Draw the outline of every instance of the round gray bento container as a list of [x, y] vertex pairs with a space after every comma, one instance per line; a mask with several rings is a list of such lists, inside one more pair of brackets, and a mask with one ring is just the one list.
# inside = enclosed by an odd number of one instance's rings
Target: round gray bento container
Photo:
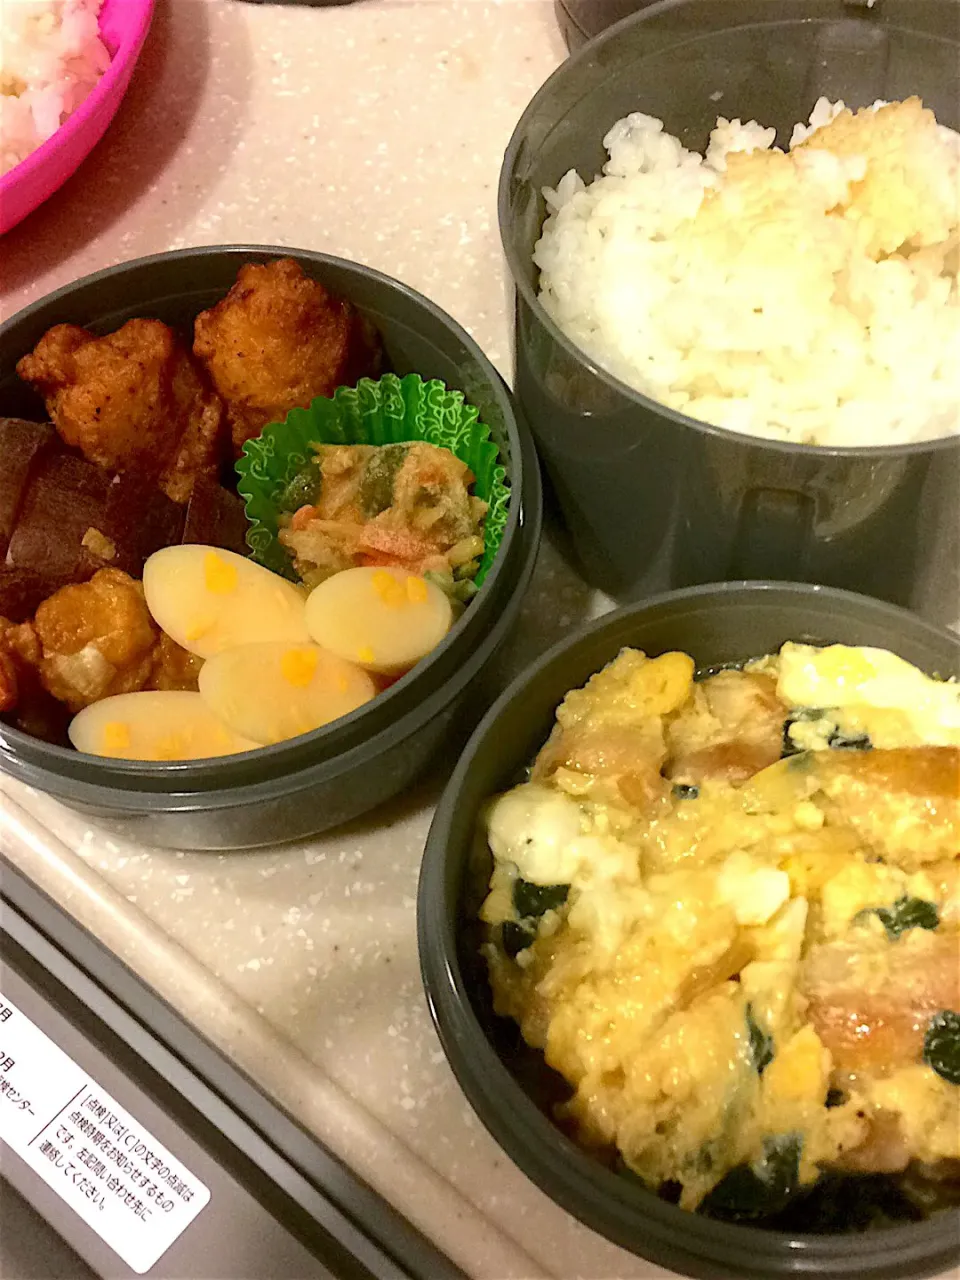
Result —
[[[614, 122], [636, 110], [656, 117], [689, 148], [702, 150], [718, 115], [777, 126], [779, 145], [788, 143], [793, 123], [807, 118], [820, 95], [855, 107], [919, 94], [944, 125], [960, 129], [960, 4], [951, 0], [788, 0], [660, 0], [596, 37], [554, 72], [529, 104], [507, 148], [500, 184], [499, 213], [504, 250], [517, 288], [515, 395], [532, 429], [588, 579], [622, 600], [697, 582], [761, 578], [818, 582], [868, 593], [919, 609], [936, 621], [954, 620], [960, 607], [958, 492], [960, 488], [960, 436], [927, 443], [869, 448], [821, 448], [763, 440], [704, 424], [656, 403], [604, 371], [560, 330], [538, 301], [538, 274], [532, 256], [546, 214], [542, 188], [555, 186], [571, 167], [589, 182], [607, 159], [601, 141]], [[951, 602], [944, 613], [943, 574], [949, 574]], [[627, 4], [603, 4], [600, 9], [626, 11]]]
[[620, 1246], [680, 1273], [709, 1280], [759, 1280], [766, 1277], [804, 1276], [827, 1280], [895, 1280], [943, 1273], [960, 1260], [960, 1215], [947, 1209], [925, 1221], [853, 1234], [784, 1233], [720, 1222], [683, 1211], [592, 1158], [551, 1122], [551, 1106], [570, 1092], [539, 1054], [525, 1046], [515, 1024], [493, 1014], [477, 916], [489, 882], [491, 856], [477, 828], [481, 810], [491, 796], [516, 784], [551, 731], [558, 703], [629, 645], [653, 655], [672, 650], [688, 651], [703, 670], [777, 651], [785, 640], [877, 646], [891, 649], [930, 674], [960, 677], [960, 638], [896, 607], [858, 595], [806, 585], [752, 582], [684, 589], [612, 613], [559, 644], [531, 666], [499, 698], [473, 734], [444, 793], [428, 837], [419, 886], [418, 929], [422, 973], [431, 1011], [450, 1064], [481, 1121], [517, 1165], [548, 1195], [578, 1219]]
[[362, 709], [302, 738], [242, 755], [184, 764], [146, 764], [99, 759], [47, 744], [0, 723], [0, 768], [133, 839], [168, 847], [211, 849], [251, 847], [305, 837], [355, 817], [409, 787], [456, 736], [483, 675], [512, 629], [536, 560], [541, 524], [541, 490], [537, 458], [529, 433], [517, 421], [506, 385], [475, 343], [448, 315], [412, 289], [371, 269], [320, 253], [259, 247], [231, 246], [178, 251], [122, 264], [76, 282], [18, 313], [0, 328], [0, 415], [46, 420], [43, 405], [16, 376], [15, 364], [53, 324], [74, 323], [104, 334], [134, 317], [156, 318], [187, 331], [196, 315], [225, 296], [243, 263], [294, 257], [308, 274], [353, 303], [382, 334], [388, 364], [398, 375], [415, 372], [457, 388], [479, 409], [501, 451], [512, 492], [510, 515], [500, 551], [481, 589], [444, 642], [414, 670]]

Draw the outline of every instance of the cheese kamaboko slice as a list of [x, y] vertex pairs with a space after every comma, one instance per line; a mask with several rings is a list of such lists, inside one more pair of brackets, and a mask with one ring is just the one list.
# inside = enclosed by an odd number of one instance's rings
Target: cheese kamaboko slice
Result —
[[298, 645], [278, 641], [243, 646], [223, 652], [206, 662], [199, 676], [200, 694], [213, 714], [235, 732], [264, 744], [273, 744], [317, 729], [363, 706], [375, 696], [378, 690], [368, 672], [312, 644]]
[[293, 644], [310, 641], [305, 620], [305, 595], [298, 587], [252, 561], [227, 550], [195, 544], [167, 547], [151, 555], [144, 565], [143, 582], [147, 606], [157, 625], [179, 645], [204, 659], [240, 645], [281, 640]]
[[410, 669], [434, 649], [446, 636], [454, 619], [450, 602], [442, 590], [426, 579], [397, 568], [363, 567], [345, 570], [330, 577], [311, 592], [306, 603], [306, 622], [313, 640], [326, 649], [373, 672], [392, 676]]
[[80, 752], [117, 759], [166, 762], [212, 758], [256, 749], [260, 744], [235, 733], [214, 715], [195, 691], [143, 691], [109, 697], [91, 705], [77, 714], [67, 730], [73, 746]]

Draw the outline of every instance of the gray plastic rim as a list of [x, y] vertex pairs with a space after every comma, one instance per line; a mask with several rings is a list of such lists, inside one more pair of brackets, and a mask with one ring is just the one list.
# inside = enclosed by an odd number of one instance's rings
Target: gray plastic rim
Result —
[[543, 670], [600, 633], [665, 606], [743, 599], [744, 603], [781, 592], [800, 602], [848, 605], [868, 617], [921, 632], [956, 651], [960, 668], [960, 637], [894, 605], [842, 590], [815, 585], [767, 581], [699, 585], [663, 593], [611, 612], [558, 643], [523, 671], [494, 703], [472, 735], [441, 798], [427, 838], [418, 889], [417, 926], [421, 974], [431, 1016], [446, 1055], [463, 1092], [488, 1131], [520, 1169], [567, 1212], [608, 1239], [642, 1257], [703, 1280], [762, 1280], [780, 1276], [826, 1277], [830, 1280], [888, 1280], [937, 1275], [960, 1260], [960, 1211], [948, 1211], [927, 1222], [847, 1236], [798, 1236], [712, 1221], [674, 1207], [595, 1163], [540, 1112], [491, 1045], [476, 1015], [461, 968], [455, 923], [445, 907], [452, 818], [461, 807], [460, 794], [477, 754], [486, 746], [506, 708], [521, 698]]
[[[322, 767], [332, 777], [373, 759], [378, 749], [405, 737], [460, 695], [499, 645], [508, 628], [492, 624], [493, 645], [486, 643], [487, 636], [473, 636], [456, 673], [437, 688], [430, 689], [431, 670], [464, 641], [471, 615], [470, 609], [428, 659], [367, 706], [299, 739], [228, 758], [240, 768], [255, 760], [268, 778], [231, 785], [217, 780], [225, 773], [223, 760], [202, 765], [103, 761], [36, 740], [10, 726], [0, 725], [0, 768], [20, 781], [43, 790], [54, 790], [59, 798], [93, 807], [122, 809], [124, 815], [148, 812], [224, 808], [246, 800], [270, 799], [296, 790], [304, 776]], [[508, 606], [515, 597], [518, 602], [535, 564], [535, 552], [528, 554], [520, 543], [539, 542], [542, 517], [542, 499], [538, 461], [531, 434], [519, 420], [507, 385], [478, 345], [454, 319], [418, 291], [370, 267], [331, 255], [287, 246], [233, 245], [197, 247], [141, 257], [89, 274], [29, 304], [0, 325], [0, 338], [31, 316], [79, 290], [142, 268], [224, 255], [234, 256], [240, 264], [247, 255], [289, 256], [356, 272], [384, 289], [399, 295], [412, 310], [425, 310], [471, 353], [502, 405], [512, 456], [510, 513], [500, 551], [473, 605], [491, 604], [505, 594], [494, 617], [512, 620], [517, 612]], [[381, 720], [400, 696], [417, 683], [424, 693], [416, 707], [359, 742], [352, 736], [341, 753], [336, 750], [335, 741], [358, 730], [373, 710]], [[511, 587], [506, 581], [508, 565], [520, 573], [520, 581]], [[55, 789], [44, 777], [49, 773], [56, 777]]]
[[[528, 265], [516, 250], [511, 229], [510, 194], [511, 179], [518, 155], [532, 121], [542, 111], [542, 103], [555, 85], [574, 73], [624, 31], [640, 25], [671, 9], [691, 4], [697, 0], [659, 0], [601, 32], [568, 57], [546, 80], [529, 103], [512, 134], [505, 153], [498, 186], [498, 219], [502, 247], [516, 289], [540, 324], [560, 347], [589, 373], [628, 401], [701, 435], [762, 447], [787, 455], [807, 455], [812, 446], [753, 436], [691, 418], [646, 396], [619, 379], [596, 362], [565, 334], [544, 308], [526, 275]], [[838, 458], [869, 458], [878, 462], [957, 448], [958, 436], [948, 436], [939, 439], [905, 444], [863, 447], [847, 446], [814, 446], [820, 455]], [[771, 17], [768, 25], [786, 25], [791, 19]], [[852, 5], [862, 15], [861, 4]]]

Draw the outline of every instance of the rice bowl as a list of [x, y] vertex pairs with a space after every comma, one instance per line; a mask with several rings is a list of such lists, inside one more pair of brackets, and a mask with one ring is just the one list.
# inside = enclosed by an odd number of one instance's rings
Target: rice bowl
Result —
[[636, 112], [617, 122], [603, 140], [609, 157], [601, 175], [589, 185], [572, 169], [546, 197], [548, 215], [533, 256], [540, 273], [539, 301], [565, 334], [607, 371], [637, 391], [690, 417], [752, 436], [803, 444], [862, 447], [941, 439], [960, 431], [960, 295], [957, 284], [960, 135], [940, 126], [917, 99], [850, 112], [822, 98], [806, 125], [796, 126], [787, 152], [774, 149], [775, 131], [757, 123], [719, 118], [704, 156], [687, 150], [653, 117]]
[[0, 9], [0, 176], [10, 171], [52, 136], [92, 92], [111, 63], [110, 54], [100, 35], [99, 18], [104, 0], [6, 0]]

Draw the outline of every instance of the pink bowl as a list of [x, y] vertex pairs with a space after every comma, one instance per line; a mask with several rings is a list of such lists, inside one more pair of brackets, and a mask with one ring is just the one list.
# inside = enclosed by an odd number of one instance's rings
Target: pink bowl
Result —
[[101, 35], [112, 57], [111, 64], [91, 94], [50, 139], [0, 179], [0, 235], [5, 234], [59, 189], [73, 174], [102, 137], [117, 111], [126, 91], [151, 22], [155, 0], [104, 0], [100, 18]]

